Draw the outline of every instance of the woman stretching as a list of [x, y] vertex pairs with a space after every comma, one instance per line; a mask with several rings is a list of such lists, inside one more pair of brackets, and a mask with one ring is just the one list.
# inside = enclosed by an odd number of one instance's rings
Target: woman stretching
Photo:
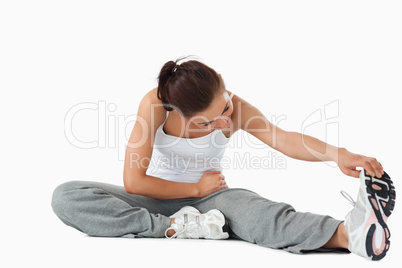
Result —
[[[148, 92], [140, 102], [137, 118], [126, 150], [124, 168], [124, 187], [95, 182], [75, 181], [65, 183], [57, 187], [53, 194], [52, 207], [57, 216], [66, 224], [91, 236], [126, 236], [151, 237], [225, 239], [230, 236], [266, 247], [285, 250], [294, 253], [313, 251], [344, 250], [375, 260], [383, 258], [389, 249], [390, 232], [386, 223], [395, 205], [395, 189], [390, 178], [376, 159], [351, 153], [345, 149], [332, 146], [312, 137], [298, 133], [285, 131], [271, 124], [258, 109], [241, 97], [226, 89], [221, 75], [201, 62], [194, 60], [182, 62], [183, 58], [164, 64], [158, 78], [158, 87]], [[249, 190], [237, 188], [228, 188], [220, 163], [232, 135], [241, 128], [269, 146], [290, 157], [308, 161], [335, 161], [344, 174], [361, 179], [360, 190], [353, 208], [343, 222], [328, 216], [297, 212], [288, 204], [271, 201]], [[355, 167], [363, 167], [361, 172]]]

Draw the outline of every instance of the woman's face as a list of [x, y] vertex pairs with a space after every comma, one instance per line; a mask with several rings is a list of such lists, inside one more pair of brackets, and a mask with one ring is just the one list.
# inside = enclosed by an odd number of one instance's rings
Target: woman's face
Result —
[[233, 104], [226, 90], [224, 90], [223, 93], [217, 95], [208, 109], [196, 115], [189, 119], [189, 122], [202, 129], [208, 130], [219, 129], [225, 129], [229, 128], [231, 121], [230, 117], [233, 111]]

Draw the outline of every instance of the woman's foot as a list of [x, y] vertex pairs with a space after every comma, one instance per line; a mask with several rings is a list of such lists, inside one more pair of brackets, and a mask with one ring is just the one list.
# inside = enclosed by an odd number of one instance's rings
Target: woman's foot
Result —
[[223, 232], [223, 228], [225, 224], [225, 217], [219, 210], [213, 209], [202, 215], [196, 208], [190, 206], [186, 206], [181, 209], [170, 217], [171, 219], [171, 226], [165, 232], [165, 236], [168, 238], [195, 238], [218, 239], [227, 239], [229, 236], [227, 232]]
[[346, 217], [344, 224], [348, 235], [349, 243], [348, 248], [351, 252], [363, 257], [369, 258], [373, 260], [380, 260], [385, 256], [390, 246], [390, 232], [386, 222], [388, 218], [391, 214], [394, 208], [396, 195], [395, 189], [391, 180], [386, 172], [381, 178], [373, 177], [367, 174], [365, 170], [360, 171], [360, 179], [361, 185], [356, 203], [352, 200], [354, 207], [353, 209]]

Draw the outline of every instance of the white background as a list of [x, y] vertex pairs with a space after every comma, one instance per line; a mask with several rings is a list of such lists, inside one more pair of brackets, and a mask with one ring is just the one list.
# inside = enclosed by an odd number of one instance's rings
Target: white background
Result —
[[[308, 265], [312, 267], [354, 265], [390, 265], [401, 261], [402, 237], [400, 203], [388, 222], [392, 234], [390, 251], [380, 263], [372, 263], [352, 254], [312, 254], [302, 256], [265, 248], [241, 241], [227, 241], [103, 238], [91, 238], [65, 225], [53, 214], [50, 204], [52, 192], [57, 185], [70, 180], [90, 180], [122, 185], [124, 137], [130, 135], [133, 122], [122, 124], [116, 127], [104, 121], [112, 142], [89, 149], [77, 148], [65, 137], [64, 120], [70, 108], [81, 103], [113, 103], [117, 109], [106, 112], [109, 119], [132, 118], [137, 112], [139, 102], [145, 93], [156, 86], [156, 77], [163, 64], [184, 55], [197, 55], [207, 64], [222, 74], [228, 89], [255, 105], [270, 119], [281, 116], [278, 126], [291, 131], [303, 131], [303, 122], [313, 113], [334, 102], [332, 113], [338, 114], [329, 126], [325, 120], [305, 129], [306, 133], [361, 154], [376, 157], [391, 176], [397, 189], [401, 187], [400, 140], [402, 49], [402, 8], [399, 1], [106, 1], [2, 1], [0, 5], [0, 20], [1, 156], [1, 240], [4, 245], [1, 260], [7, 267], [29, 265], [68, 267], [128, 267], [132, 265], [196, 267], [232, 265], [273, 266]], [[288, 202], [298, 210], [330, 215], [342, 220], [351, 208], [338, 192], [343, 189], [356, 198], [359, 181], [343, 175], [340, 170], [324, 163], [312, 163], [286, 158], [286, 169], [226, 168], [224, 173], [230, 187], [248, 188], [272, 200]], [[73, 131], [79, 139], [87, 141], [97, 140], [99, 132], [97, 111], [86, 110], [73, 120]], [[263, 156], [274, 150], [268, 148], [256, 149], [247, 142], [235, 147], [233, 142], [226, 153], [229, 158], [236, 152], [248, 152], [257, 156]], [[277, 159], [284, 157], [277, 152]]]

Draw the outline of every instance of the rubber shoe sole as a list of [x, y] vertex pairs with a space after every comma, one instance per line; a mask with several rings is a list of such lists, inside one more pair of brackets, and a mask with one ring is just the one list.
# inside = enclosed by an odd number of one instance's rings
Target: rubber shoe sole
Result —
[[[372, 224], [369, 228], [366, 240], [366, 247], [367, 255], [373, 260], [379, 260], [385, 257], [386, 253], [390, 247], [390, 240], [391, 234], [386, 222], [389, 216], [391, 215], [395, 205], [396, 193], [392, 180], [385, 171], [384, 174], [381, 178], [373, 177], [369, 175], [364, 170], [366, 190], [369, 202], [372, 208], [372, 213], [371, 217], [376, 217], [377, 222]], [[377, 232], [382, 232], [382, 239], [380, 248], [376, 248], [376, 236]]]

